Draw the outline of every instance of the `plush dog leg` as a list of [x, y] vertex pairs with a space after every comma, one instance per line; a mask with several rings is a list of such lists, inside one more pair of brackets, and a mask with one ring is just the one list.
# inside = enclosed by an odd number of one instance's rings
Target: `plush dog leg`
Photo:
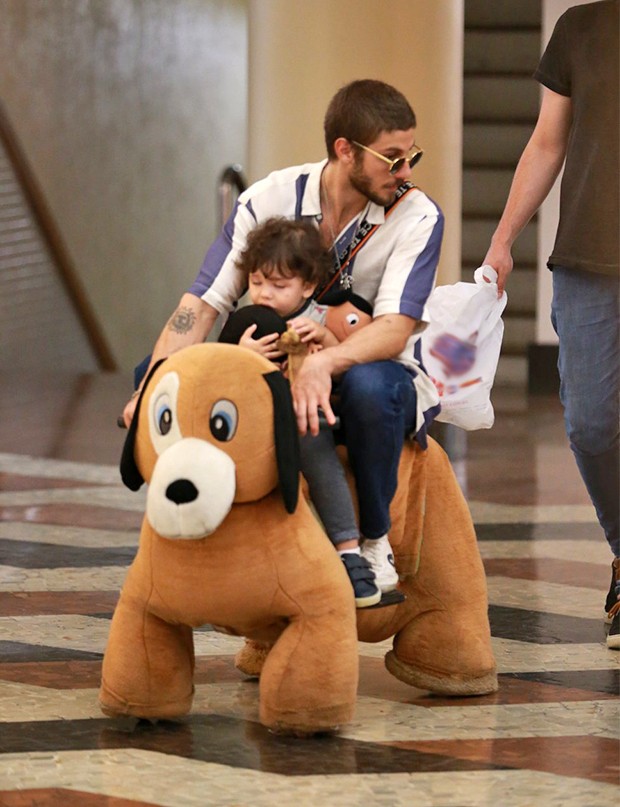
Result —
[[333, 731], [351, 721], [354, 712], [358, 680], [358, 651], [352, 603], [344, 609], [342, 621], [334, 623], [333, 612], [323, 619], [310, 619], [301, 617], [291, 622], [278, 639], [265, 660], [260, 679], [260, 719], [263, 724], [277, 731], [302, 735]]
[[122, 594], [112, 620], [108, 644], [104, 656], [99, 701], [102, 711], [109, 716], [128, 715], [145, 718], [169, 718], [184, 715], [190, 710], [193, 696], [193, 679], [194, 657], [192, 632], [188, 626], [172, 625], [145, 611], [143, 603]]
[[235, 667], [241, 672], [247, 676], [253, 678], [259, 678], [268, 655], [272, 647], [272, 643], [264, 643], [249, 639], [245, 639], [244, 645], [237, 653], [234, 660]]
[[396, 635], [393, 649], [386, 658], [386, 666], [393, 675], [409, 684], [441, 694], [457, 696], [487, 694], [498, 689], [495, 661], [491, 648], [486, 580], [469, 511], [445, 452], [433, 441], [429, 441], [427, 456], [423, 535], [419, 568], [407, 591], [412, 610], [410, 620]]

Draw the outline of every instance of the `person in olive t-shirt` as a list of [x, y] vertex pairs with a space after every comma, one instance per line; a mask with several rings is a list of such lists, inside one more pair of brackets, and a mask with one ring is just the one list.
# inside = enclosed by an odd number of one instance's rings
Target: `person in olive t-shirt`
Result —
[[518, 163], [506, 205], [484, 261], [498, 271], [498, 290], [501, 295], [513, 265], [511, 251], [514, 241], [547, 196], [565, 160], [561, 189], [560, 216], [554, 247], [547, 264], [553, 273], [552, 322], [559, 339], [560, 392], [567, 434], [581, 474], [613, 554], [612, 582], [605, 607], [612, 622], [607, 641], [609, 648], [620, 649], [619, 425], [620, 367], [619, 334], [619, 215], [618, 36], [620, 21], [618, 0], [604, 0], [571, 7], [560, 17], [534, 76], [543, 86], [542, 103], [536, 127]]

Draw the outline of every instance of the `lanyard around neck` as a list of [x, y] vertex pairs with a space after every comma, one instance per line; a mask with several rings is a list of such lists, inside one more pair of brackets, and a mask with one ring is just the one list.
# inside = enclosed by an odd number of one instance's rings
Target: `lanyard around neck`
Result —
[[[370, 224], [365, 217], [357, 226], [351, 240], [341, 255], [338, 251], [337, 243], [334, 244], [334, 273], [315, 295], [315, 299], [319, 301], [329, 291], [336, 281], [342, 282], [349, 266], [356, 255], [378, 228], [380, 224]], [[385, 208], [384, 222], [404, 197], [417, 186], [409, 182], [405, 182], [397, 188], [394, 201]]]

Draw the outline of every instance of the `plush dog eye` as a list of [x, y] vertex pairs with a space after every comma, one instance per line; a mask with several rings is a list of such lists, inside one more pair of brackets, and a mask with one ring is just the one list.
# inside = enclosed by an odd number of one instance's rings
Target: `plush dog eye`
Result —
[[180, 381], [177, 372], [168, 372], [157, 381], [148, 400], [149, 424], [149, 431], [153, 448], [158, 455], [162, 454], [166, 449], [183, 437], [180, 426], [181, 419], [178, 409], [178, 396]]
[[357, 324], [358, 324], [359, 320], [360, 319], [358, 314], [354, 313], [350, 313], [346, 315], [346, 321], [349, 325], [353, 326]]
[[231, 441], [236, 431], [238, 420], [238, 414], [236, 406], [229, 400], [222, 399], [214, 404], [211, 412], [210, 421], [210, 426], [211, 432], [216, 439], [221, 442]]
[[170, 408], [166, 403], [158, 409], [156, 417], [157, 419], [157, 426], [161, 435], [165, 435], [169, 433], [172, 426], [172, 412]]

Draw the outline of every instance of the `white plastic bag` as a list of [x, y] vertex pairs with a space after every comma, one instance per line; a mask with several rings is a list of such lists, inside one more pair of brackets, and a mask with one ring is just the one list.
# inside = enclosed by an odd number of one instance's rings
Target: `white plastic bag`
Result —
[[421, 336], [422, 362], [439, 393], [442, 409], [436, 420], [453, 424], [467, 430], [490, 428], [494, 421], [494, 412], [490, 396], [499, 358], [504, 328], [501, 316], [507, 302], [506, 292], [498, 299], [497, 274], [491, 266], [481, 266], [474, 272], [474, 283], [461, 282], [435, 287], [428, 300], [426, 309], [431, 322]]

